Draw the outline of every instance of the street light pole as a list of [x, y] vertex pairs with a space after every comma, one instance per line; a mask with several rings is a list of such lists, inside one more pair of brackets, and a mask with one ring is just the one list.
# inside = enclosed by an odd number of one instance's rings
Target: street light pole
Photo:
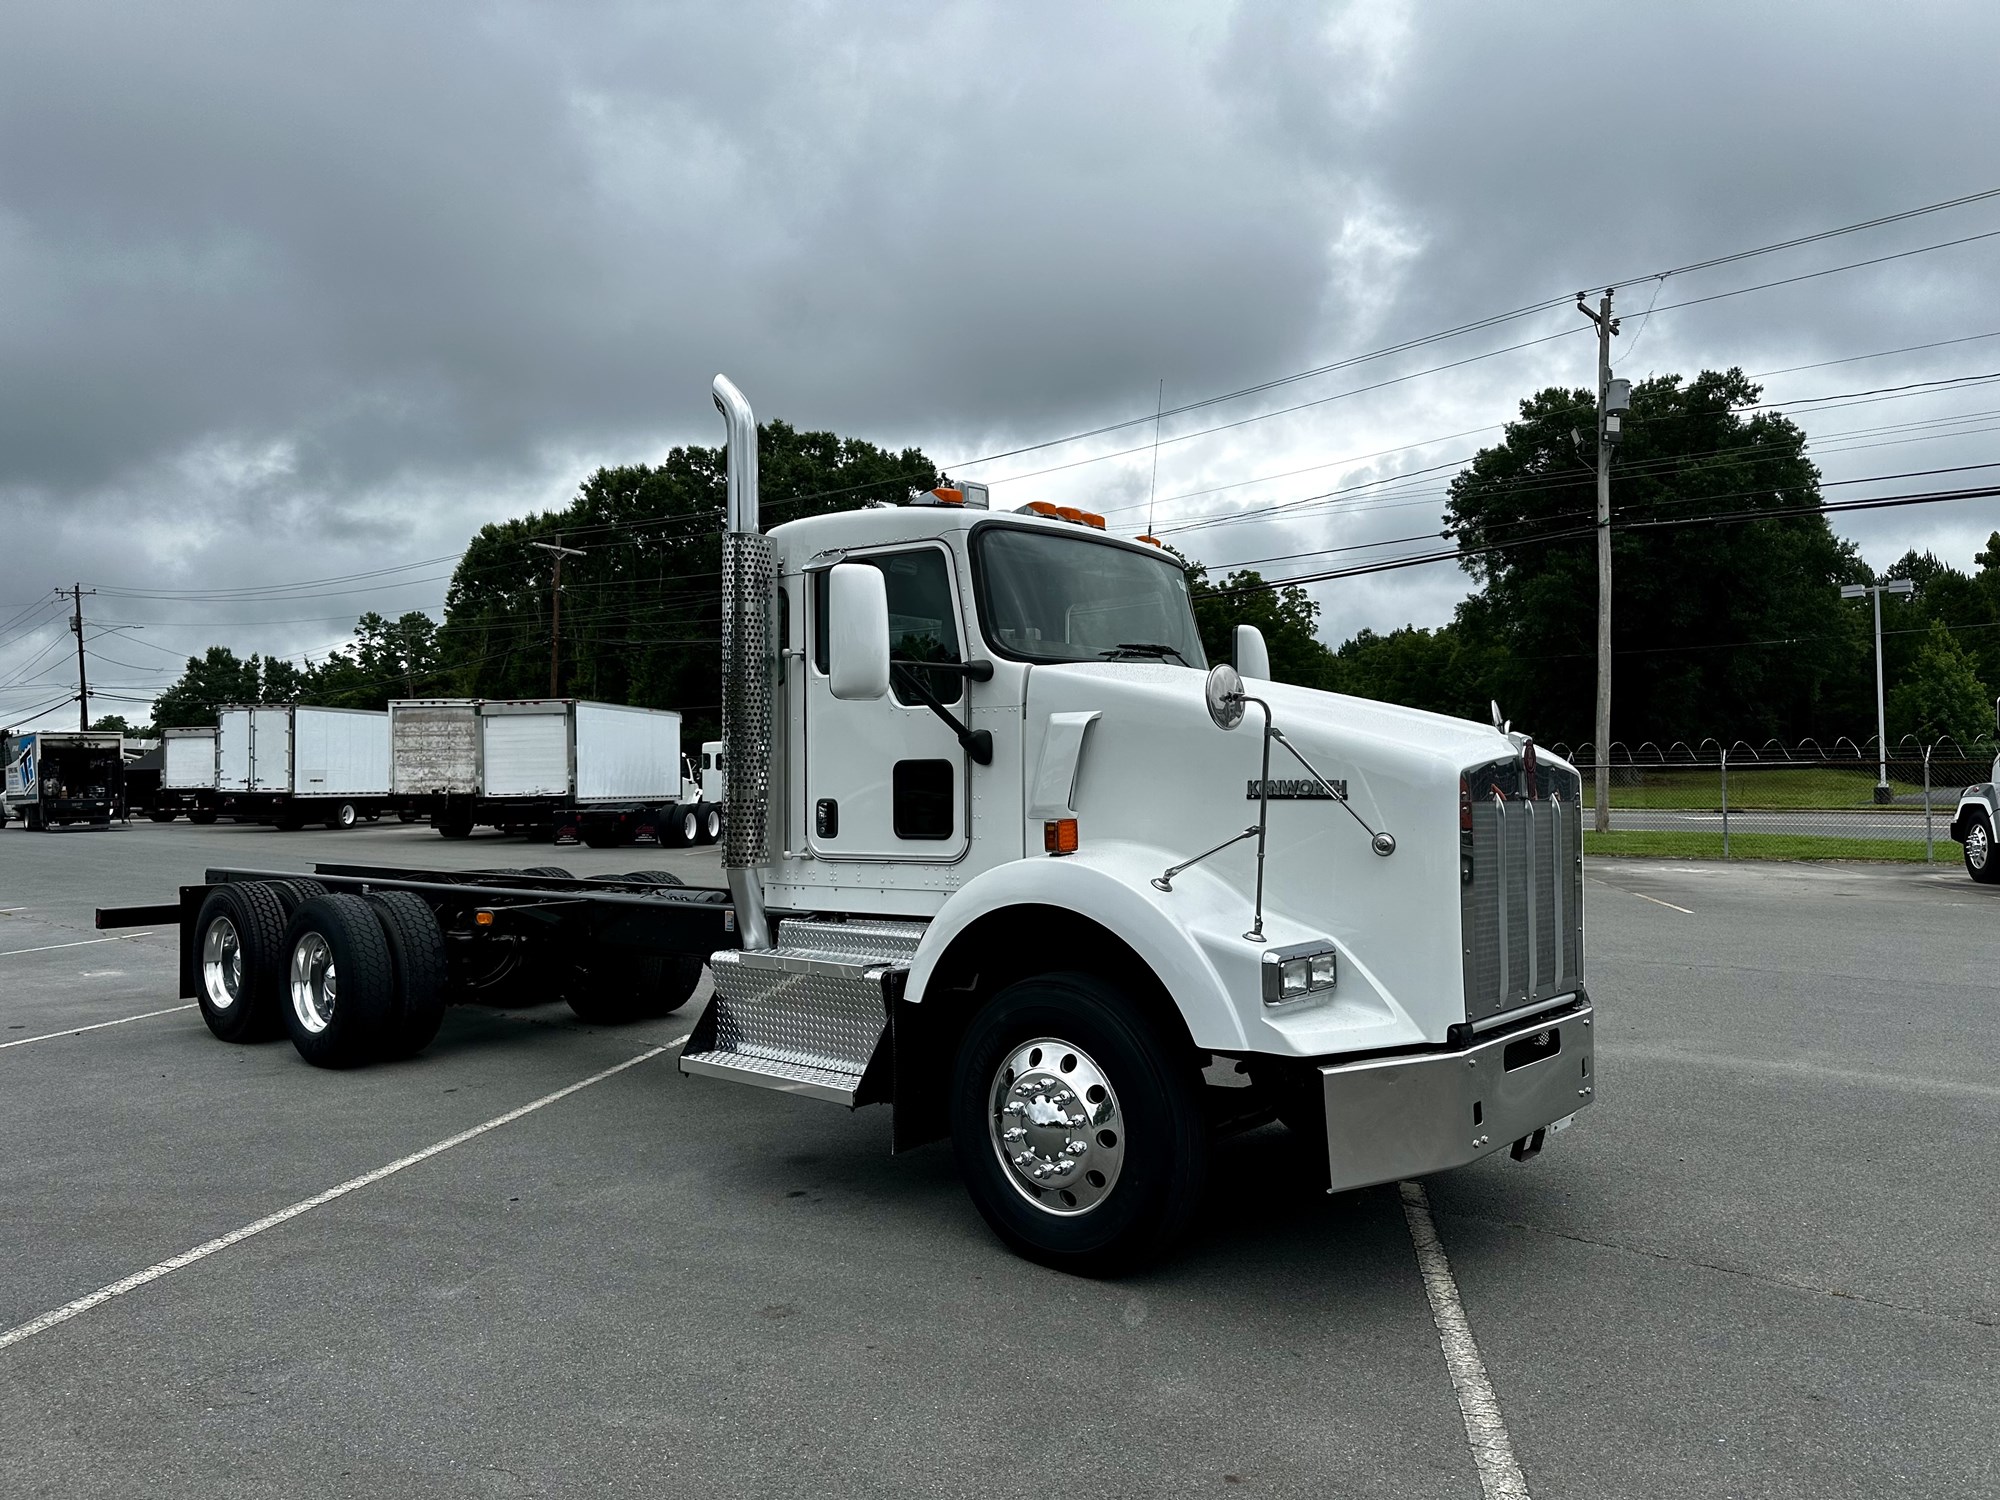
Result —
[[550, 692], [550, 698], [559, 697], [560, 602], [561, 574], [563, 559], [568, 556], [585, 556], [586, 550], [561, 546], [559, 534], [556, 543], [529, 542], [530, 546], [555, 554], [552, 585], [552, 638]]
[[1853, 599], [1872, 593], [1873, 601], [1875, 676], [1878, 722], [1878, 783], [1874, 791], [1874, 800], [1879, 804], [1890, 803], [1893, 795], [1886, 776], [1886, 724], [1882, 643], [1881, 602], [1884, 592], [1905, 596], [1914, 593], [1914, 582], [1909, 579], [1896, 579], [1883, 584], [1869, 585], [1852, 584], [1841, 586], [1842, 599]]

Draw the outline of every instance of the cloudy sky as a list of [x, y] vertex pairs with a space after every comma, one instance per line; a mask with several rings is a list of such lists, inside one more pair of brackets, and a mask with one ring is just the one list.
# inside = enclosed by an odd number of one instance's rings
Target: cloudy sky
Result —
[[[1626, 321], [1614, 358], [1625, 376], [1740, 364], [1782, 401], [2000, 371], [2000, 236], [2000, 198], [1661, 281], [1651, 273], [2000, 186], [1999, 8], [1978, 4], [1657, 5], [1146, 3], [366, 3], [6, 3], [0, 72], [0, 722], [74, 690], [72, 641], [47, 591], [91, 586], [94, 710], [142, 717], [185, 655], [212, 641], [278, 654], [324, 651], [363, 609], [438, 608], [452, 558], [479, 523], [562, 502], [589, 469], [721, 439], [706, 384], [727, 370], [765, 416], [926, 450], [1010, 505], [1043, 498], [1105, 510], [1128, 533], [1147, 519], [1215, 568], [1256, 559], [1269, 577], [1418, 548], [1323, 552], [1435, 530], [1441, 483], [1540, 384], [1590, 384], [1595, 354], [1582, 317], [1564, 306], [1168, 417], [1154, 461], [1152, 422], [994, 458], [1115, 422], [1190, 405], [1615, 280]], [[1864, 478], [1999, 458], [2000, 384], [1799, 409], [1827, 478]], [[1447, 620], [1465, 580], [1450, 564], [1316, 586], [1326, 637]], [[2000, 518], [2000, 500], [1840, 517], [1875, 565], [1926, 546], [1962, 566]], [[1920, 253], [1682, 308], [1676, 304], [1906, 251]], [[1842, 497], [1989, 477], [1845, 485]]]

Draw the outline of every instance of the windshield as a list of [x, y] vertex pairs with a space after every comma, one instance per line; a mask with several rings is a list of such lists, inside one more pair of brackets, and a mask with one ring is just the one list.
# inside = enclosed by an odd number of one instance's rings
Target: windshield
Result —
[[1154, 558], [1117, 545], [1021, 527], [987, 526], [974, 532], [974, 548], [982, 624], [989, 644], [1005, 655], [1036, 662], [1107, 660], [1161, 660], [1205, 670], [1207, 665], [1193, 615], [1184, 571], [1165, 557]]

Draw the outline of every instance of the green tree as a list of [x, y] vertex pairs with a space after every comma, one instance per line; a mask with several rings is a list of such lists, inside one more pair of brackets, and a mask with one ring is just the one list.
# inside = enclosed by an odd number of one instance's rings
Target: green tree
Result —
[[1888, 698], [1888, 719], [1892, 741], [1905, 732], [1925, 741], [1948, 735], [1965, 747], [1988, 733], [1992, 723], [1992, 699], [1971, 658], [1942, 620], [1932, 620], [1906, 677]]
[[[1866, 716], [1866, 626], [1841, 606], [1837, 585], [1868, 577], [1853, 547], [1833, 534], [1821, 512], [1818, 471], [1804, 455], [1805, 434], [1779, 412], [1750, 412], [1761, 391], [1738, 370], [1650, 379], [1637, 385], [1614, 473], [1614, 740], [1849, 733]], [[1592, 426], [1595, 402], [1590, 392], [1550, 388], [1527, 399], [1499, 446], [1482, 450], [1451, 484], [1445, 524], [1481, 591], [1458, 610], [1455, 631], [1499, 651], [1492, 693], [1515, 722], [1551, 740], [1589, 740], [1594, 719], [1596, 606], [1593, 467], [1572, 434]], [[1746, 521], [1702, 525], [1703, 518], [1743, 512], [1771, 512]]]
[[[689, 740], [714, 734], [719, 721], [721, 520], [725, 494], [726, 450], [696, 446], [674, 449], [658, 464], [599, 469], [563, 510], [487, 525], [473, 539], [450, 582], [444, 624], [436, 630], [440, 686], [463, 696], [538, 697], [548, 690], [551, 639], [550, 557], [530, 543], [557, 539], [586, 551], [563, 566], [561, 683], [566, 694], [683, 711]], [[759, 427], [760, 503], [765, 527], [938, 485], [943, 477], [919, 450], [896, 452], [826, 432], [799, 432], [780, 420]]]
[[153, 704], [153, 723], [163, 727], [211, 726], [217, 721], [217, 710], [224, 704], [261, 702], [261, 661], [255, 655], [245, 662], [226, 646], [210, 646], [201, 657], [189, 657], [183, 676], [158, 697]]
[[1265, 588], [1262, 575], [1250, 569], [1229, 573], [1219, 585], [1211, 583], [1202, 564], [1188, 565], [1191, 602], [1205, 652], [1212, 663], [1233, 661], [1235, 627], [1241, 623], [1256, 626], [1264, 636], [1275, 680], [1317, 688], [1332, 688], [1336, 669], [1332, 654], [1319, 638], [1315, 624], [1319, 608], [1302, 587]]
[[1433, 630], [1407, 626], [1382, 635], [1366, 628], [1342, 645], [1336, 654], [1338, 687], [1347, 693], [1466, 718], [1485, 720], [1495, 688], [1496, 673], [1506, 664], [1496, 649], [1453, 624]]
[[435, 695], [443, 691], [446, 676], [437, 623], [422, 611], [410, 611], [391, 621], [372, 611], [359, 617], [352, 643], [329, 654], [322, 662], [309, 666], [300, 676], [297, 701], [332, 707], [382, 710], [390, 699]]
[[123, 715], [114, 714], [101, 717], [89, 726], [95, 731], [115, 731], [130, 736], [139, 732], [126, 719]]

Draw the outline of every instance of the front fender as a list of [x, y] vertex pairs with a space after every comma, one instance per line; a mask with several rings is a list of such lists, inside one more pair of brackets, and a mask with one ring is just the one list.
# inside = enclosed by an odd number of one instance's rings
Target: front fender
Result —
[[1976, 810], [1984, 812], [1990, 827], [1996, 822], [1996, 809], [2000, 809], [2000, 793], [1992, 782], [1966, 788], [1954, 813], [1949, 831], [1952, 840], [1963, 842], [1968, 810]]
[[[1018, 860], [981, 873], [951, 897], [929, 926], [912, 962], [905, 999], [921, 1004], [939, 964], [957, 938], [982, 918], [1007, 908], [1031, 905], [1056, 907], [1093, 921], [1128, 945], [1155, 975], [1178, 1007], [1195, 1045], [1210, 1051], [1270, 1053], [1304, 1057], [1411, 1044], [1425, 1040], [1419, 1027], [1383, 990], [1366, 964], [1347, 945], [1267, 911], [1262, 946], [1243, 936], [1252, 919], [1252, 896], [1201, 865], [1175, 876], [1171, 893], [1158, 891], [1151, 883], [1177, 856], [1150, 846], [1107, 842], [1070, 856]], [[1342, 967], [1335, 992], [1270, 1009], [1262, 1003], [1260, 965], [1263, 948], [1310, 941], [1335, 941]]]

